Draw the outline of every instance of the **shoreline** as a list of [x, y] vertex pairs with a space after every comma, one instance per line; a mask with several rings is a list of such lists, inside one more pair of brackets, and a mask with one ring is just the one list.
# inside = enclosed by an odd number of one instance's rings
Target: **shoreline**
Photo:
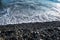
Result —
[[29, 23], [25, 23], [17, 24], [13, 24], [1, 25], [0, 26], [4, 26], [13, 25], [11, 26], [16, 25], [36, 25], [37, 24], [41, 26], [51, 26], [49, 25], [54, 26], [60, 26], [60, 21], [54, 21], [50, 22], [39, 22]]

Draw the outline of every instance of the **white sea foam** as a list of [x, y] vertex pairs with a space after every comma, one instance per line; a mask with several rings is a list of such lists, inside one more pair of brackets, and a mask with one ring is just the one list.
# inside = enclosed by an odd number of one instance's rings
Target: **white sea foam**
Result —
[[10, 5], [10, 6], [6, 8], [7, 12], [6, 14], [0, 17], [0, 25], [13, 24], [23, 23], [36, 22], [43, 22], [56, 21], [60, 21], [60, 5], [59, 7], [60, 3], [56, 3], [51, 1], [45, 0], [34, 0], [36, 1], [32, 0], [27, 0], [29, 1], [22, 1], [24, 2], [18, 1], [17, 1], [13, 3], [8, 4]]

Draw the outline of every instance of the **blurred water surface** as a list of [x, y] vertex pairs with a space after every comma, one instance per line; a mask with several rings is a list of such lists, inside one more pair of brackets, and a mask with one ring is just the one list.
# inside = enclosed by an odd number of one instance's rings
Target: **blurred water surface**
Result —
[[6, 7], [3, 9], [4, 10], [0, 12], [0, 25], [13, 24], [25, 23], [34, 22], [43, 22], [56, 21], [60, 21], [60, 0], [2, 0], [2, 4]]

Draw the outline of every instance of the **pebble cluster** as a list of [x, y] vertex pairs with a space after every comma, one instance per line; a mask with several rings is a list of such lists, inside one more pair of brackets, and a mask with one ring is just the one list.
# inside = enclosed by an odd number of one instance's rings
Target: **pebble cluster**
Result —
[[34, 25], [30, 24], [31, 25], [23, 24], [17, 24], [19, 25], [15, 24], [17, 25], [12, 25], [0, 26], [0, 40], [60, 40], [60, 27], [56, 26], [58, 27], [52, 26], [46, 26], [35, 24], [36, 25], [32, 24]]

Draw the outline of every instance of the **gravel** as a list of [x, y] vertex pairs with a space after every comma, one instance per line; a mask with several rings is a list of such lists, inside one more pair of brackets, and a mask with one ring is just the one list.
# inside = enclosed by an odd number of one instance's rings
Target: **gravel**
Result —
[[57, 22], [52, 22], [38, 23], [28, 23], [18, 24], [14, 24], [4, 25], [0, 25], [0, 40], [60, 40], [60, 25], [59, 24], [60, 22], [59, 22], [55, 21]]

